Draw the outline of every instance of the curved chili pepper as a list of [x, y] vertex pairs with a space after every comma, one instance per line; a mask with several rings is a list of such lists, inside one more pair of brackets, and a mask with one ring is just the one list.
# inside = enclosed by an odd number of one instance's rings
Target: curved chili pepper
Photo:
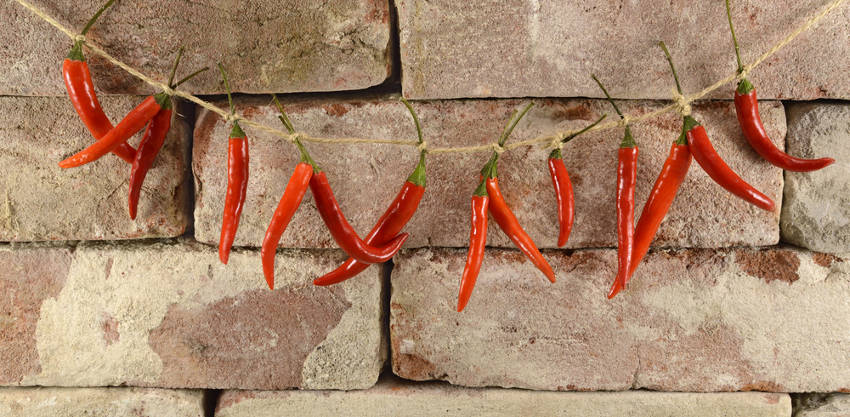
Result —
[[695, 120], [686, 115], [686, 118], [690, 118], [694, 126], [686, 133], [689, 146], [694, 158], [708, 175], [718, 184], [728, 191], [740, 198], [758, 207], [768, 211], [774, 211], [775, 203], [768, 197], [743, 180], [726, 164], [713, 147], [704, 128]]
[[567, 243], [574, 221], [574, 199], [572, 186], [567, 169], [562, 158], [560, 149], [555, 149], [550, 154], [548, 160], [548, 166], [555, 193], [557, 205], [558, 221], [560, 226], [557, 246], [562, 247]]
[[132, 165], [129, 181], [129, 194], [128, 199], [129, 213], [131, 220], [136, 218], [138, 202], [142, 185], [147, 174], [164, 142], [166, 136], [170, 128], [172, 113], [172, 109], [163, 109], [150, 121], [140, 143]]
[[[556, 148], [550, 152], [548, 159], [548, 166], [556, 197], [559, 228], [558, 246], [561, 247], [567, 243], [574, 221], [574, 201], [573, 190], [569, 175], [562, 157], [562, 153], [560, 148]], [[602, 121], [607, 115], [602, 115], [599, 119], [577, 132], [563, 139], [560, 143], [566, 143], [581, 134], [587, 131]]]
[[[634, 193], [636, 185], [636, 169], [638, 153], [638, 149], [633, 140], [628, 144], [625, 139], [618, 151], [617, 186], [617, 205], [618, 253], [618, 272], [614, 283], [609, 291], [608, 298], [612, 298], [625, 287], [626, 280], [633, 261], [634, 237]], [[627, 138], [632, 137], [627, 126], [626, 132]]]
[[521, 250], [546, 277], [550, 282], [555, 283], [555, 275], [551, 267], [543, 257], [539, 250], [531, 238], [520, 225], [517, 219], [506, 203], [499, 187], [498, 178], [492, 177], [486, 179], [486, 183], [487, 193], [490, 199], [489, 210], [494, 220], [511, 240], [517, 248]]
[[372, 246], [365, 243], [348, 222], [342, 212], [334, 196], [324, 171], [314, 172], [314, 174], [310, 180], [310, 188], [314, 198], [317, 209], [323, 220], [337, 244], [350, 256], [358, 261], [366, 263], [379, 263], [386, 262], [394, 256], [408, 237], [408, 233], [403, 233], [381, 246]]
[[307, 189], [313, 173], [312, 164], [302, 161], [296, 167], [286, 187], [263, 239], [261, 253], [262, 264], [265, 277], [270, 289], [274, 288], [275, 253], [281, 237], [299, 206]]
[[[734, 99], [737, 117], [744, 136], [755, 151], [770, 163], [785, 170], [800, 172], [807, 172], [821, 169], [833, 163], [833, 158], [806, 159], [794, 157], [779, 149], [770, 139], [766, 132], [760, 117], [756, 92], [755, 88], [745, 79], [740, 84], [734, 95]], [[740, 92], [747, 90], [749, 84], [749, 91], [745, 93]]]
[[[396, 197], [365, 239], [366, 243], [370, 245], [386, 243], [396, 236], [410, 220], [418, 208], [420, 202], [425, 190], [425, 179], [424, 152], [420, 156], [420, 161], [416, 168], [404, 184]], [[358, 274], [367, 268], [370, 264], [359, 262], [353, 258], [349, 258], [335, 270], [313, 281], [314, 285], [326, 286], [341, 282]]]
[[[68, 55], [63, 62], [63, 77], [69, 98], [78, 115], [96, 140], [100, 139], [112, 129], [113, 125], [103, 111], [96, 94], [89, 69], [82, 50], [83, 41], [76, 41]], [[136, 150], [125, 142], [116, 147], [112, 152], [129, 163], [133, 163]], [[110, 0], [94, 15], [86, 25], [81, 34], [85, 35], [92, 25], [103, 12], [115, 2]]]
[[462, 312], [470, 298], [480, 271], [483, 259], [486, 242], [488, 217], [489, 200], [486, 187], [486, 181], [482, 180], [471, 200], [470, 235], [470, 240], [467, 258], [461, 279], [458, 298], [457, 311]]
[[[780, 149], [772, 142], [766, 132], [760, 117], [757, 96], [754, 86], [746, 78], [742, 78], [739, 83], [735, 92], [734, 97], [737, 118], [742, 129], [745, 138], [756, 152], [773, 165], [789, 171], [805, 172], [818, 170], [835, 162], [833, 158], [804, 159], [791, 156]], [[735, 33], [732, 21], [730, 2], [726, 0], [725, 4], [728, 21], [734, 44], [739, 74], [743, 75], [744, 69], [740, 56], [740, 50]]]
[[238, 122], [234, 122], [228, 143], [228, 151], [227, 174], [228, 178], [219, 247], [219, 260], [224, 264], [228, 264], [229, 254], [235, 237], [246, 198], [249, 172], [249, 162], [248, 141]]
[[687, 174], [692, 159], [684, 133], [690, 128], [685, 124], [679, 139], [672, 144], [669, 154], [643, 208], [634, 233], [634, 244], [629, 271], [625, 281], [628, 282], [643, 258], [646, 254], [655, 235]]
[[63, 168], [77, 167], [94, 161], [113, 150], [143, 128], [160, 110], [172, 108], [169, 97], [164, 92], [148, 97], [141, 103], [127, 114], [116, 126], [100, 139], [83, 150], [60, 162], [59, 166]]

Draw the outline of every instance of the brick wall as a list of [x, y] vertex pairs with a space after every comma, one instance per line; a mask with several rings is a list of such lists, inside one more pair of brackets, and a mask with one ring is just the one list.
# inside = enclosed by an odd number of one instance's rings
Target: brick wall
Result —
[[[288, 142], [248, 126], [251, 171], [247, 200], [229, 265], [221, 265], [216, 253], [226, 181], [226, 122], [216, 114], [180, 100], [170, 134], [144, 185], [136, 221], [126, 215], [128, 165], [112, 155], [78, 169], [62, 170], [55, 163], [92, 142], [65, 95], [58, 65], [71, 45], [67, 38], [12, 0], [0, 6], [8, 20], [0, 34], [0, 240], [0, 416], [122, 416], [453, 415], [840, 416], [850, 413], [850, 350], [850, 101], [850, 3], [846, 3], [752, 73], [766, 129], [777, 145], [800, 157], [833, 156], [837, 163], [817, 173], [786, 173], [764, 161], [745, 143], [735, 117], [731, 84], [693, 106], [729, 166], [778, 203], [776, 212], [760, 211], [725, 192], [694, 164], [648, 255], [625, 293], [608, 302], [604, 293], [616, 273], [615, 180], [617, 131], [593, 132], [565, 146], [564, 153], [576, 192], [576, 223], [567, 249], [557, 249], [555, 207], [543, 148], [520, 148], [503, 155], [500, 176], [506, 198], [556, 271], [557, 284], [546, 283], [499, 229], [490, 227], [484, 264], [473, 298], [463, 313], [453, 311], [468, 240], [469, 197], [487, 153], [437, 154], [428, 156], [428, 186], [419, 211], [406, 229], [412, 236], [394, 260], [335, 287], [313, 287], [312, 280], [345, 259], [323, 227], [309, 192], [280, 243], [275, 291], [267, 290], [257, 248], [299, 154]], [[581, 3], [422, 0], [309, 2], [261, 0], [239, 10], [234, 2], [169, 2], [167, 11], [151, 2], [117, 2], [87, 36], [116, 57], [159, 79], [165, 78], [176, 47], [186, 45], [185, 69], [222, 62], [228, 69], [238, 111], [257, 121], [276, 126], [276, 112], [267, 93], [279, 93], [296, 128], [315, 136], [413, 139], [416, 133], [398, 94], [413, 100], [430, 147], [492, 143], [512, 111], [534, 97], [537, 105], [513, 132], [512, 142], [583, 126], [611, 110], [588, 77], [592, 71], [605, 80], [626, 113], [643, 114], [665, 106], [672, 80], [655, 40], [669, 43], [687, 91], [696, 91], [735, 70], [722, 2], [588, 1]], [[383, 211], [417, 161], [414, 149], [374, 144], [344, 145], [309, 144], [355, 229], [364, 234]], [[745, 60], [752, 60], [827, 3], [823, 0], [743, 0], [733, 3]], [[636, 208], [639, 213], [681, 123], [672, 112], [633, 126], [640, 148]], [[88, 55], [105, 110], [114, 122], [153, 89], [98, 57]], [[34, 3], [63, 23], [79, 29], [100, 1], [39, 0]], [[212, 71], [186, 84], [184, 90], [224, 106], [222, 85]]]

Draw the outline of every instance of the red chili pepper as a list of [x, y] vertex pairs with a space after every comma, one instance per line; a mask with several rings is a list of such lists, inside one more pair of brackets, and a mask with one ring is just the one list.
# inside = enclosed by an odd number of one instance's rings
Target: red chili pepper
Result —
[[[425, 166], [425, 150], [420, 152], [420, 161], [384, 214], [380, 218], [364, 241], [370, 245], [383, 244], [389, 241], [399, 233], [413, 216], [418, 207], [425, 190], [426, 175]], [[314, 285], [326, 286], [344, 281], [358, 274], [367, 268], [369, 264], [358, 262], [353, 258], [349, 258], [336, 269], [314, 280]], [[410, 112], [415, 124], [416, 130], [419, 137], [419, 144], [423, 141], [419, 120], [411, 105], [403, 97], [401, 100]]]
[[313, 174], [313, 166], [303, 161], [297, 164], [275, 211], [262, 243], [261, 256], [264, 274], [270, 289], [274, 288], [275, 255], [277, 246], [291, 219], [299, 207]]
[[704, 128], [693, 119], [695, 126], [687, 132], [687, 138], [690, 150], [694, 158], [708, 175], [718, 184], [736, 196], [758, 207], [768, 211], [774, 211], [775, 203], [768, 197], [740, 178], [723, 160], [717, 153], [710, 141]]
[[100, 139], [83, 150], [60, 162], [59, 166], [63, 168], [77, 167], [94, 161], [116, 148], [143, 128], [160, 110], [172, 108], [169, 97], [164, 92], [148, 97], [141, 103], [127, 114], [121, 122]]
[[634, 244], [630, 268], [626, 280], [627, 284], [634, 272], [647, 252], [654, 237], [660, 225], [671, 205], [679, 188], [684, 181], [692, 159], [686, 140], [685, 134], [689, 128], [686, 121], [679, 139], [672, 144], [669, 155], [665, 161], [661, 171], [655, 182], [635, 228], [634, 235]]
[[[638, 149], [628, 125], [625, 125], [624, 136], [620, 144], [618, 152], [617, 185], [616, 204], [618, 243], [618, 266], [617, 275], [608, 294], [608, 299], [614, 298], [625, 286], [632, 263], [632, 255], [634, 247], [634, 193], [636, 185], [636, 174]], [[603, 85], [596, 76], [592, 74], [592, 78], [597, 84], [622, 120], [624, 116]]]
[[486, 182], [487, 193], [490, 199], [489, 210], [494, 220], [511, 240], [517, 248], [521, 250], [546, 277], [550, 282], [555, 283], [555, 275], [551, 267], [543, 257], [539, 250], [531, 238], [520, 225], [517, 219], [506, 203], [499, 188], [498, 178], [494, 177], [489, 177]]
[[163, 109], [152, 119], [147, 128], [139, 145], [139, 148], [133, 161], [129, 181], [129, 194], [128, 199], [129, 215], [132, 220], [136, 218], [138, 202], [142, 185], [148, 171], [152, 165], [161, 147], [170, 128], [172, 113], [172, 109]]
[[[555, 192], [559, 225], [558, 247], [562, 247], [567, 243], [574, 221], [574, 201], [573, 190], [569, 175], [562, 157], [560, 148], [553, 149], [548, 158], [548, 165], [550, 174]], [[593, 123], [584, 128], [578, 132], [567, 137], [560, 142], [566, 143], [580, 134], [585, 132], [603, 120], [607, 116], [603, 115]]]
[[[99, 140], [111, 130], [113, 126], [103, 111], [96, 94], [89, 69], [82, 50], [83, 41], [76, 41], [68, 55], [63, 62], [63, 77], [68, 95], [78, 115], [95, 139]], [[135, 149], [125, 142], [116, 147], [112, 152], [127, 162], [132, 163], [135, 156]], [[96, 13], [86, 25], [81, 33], [85, 35], [97, 19], [115, 0], [110, 0]]]
[[[231, 248], [235, 237], [246, 198], [249, 173], [249, 162], [248, 141], [246, 135], [239, 125], [235, 120], [229, 137], [228, 146], [227, 177], [228, 178], [219, 247], [219, 258], [222, 263], [227, 264]], [[217, 64], [224, 80], [230, 109], [233, 115], [234, 109], [228, 81], [223, 66]]]
[[248, 141], [238, 122], [234, 122], [228, 143], [227, 186], [219, 247], [219, 258], [222, 263], [227, 264], [230, 252], [237, 230], [246, 198], [249, 173], [249, 162]]
[[[129, 182], [129, 192], [128, 201], [130, 218], [135, 220], [140, 192], [145, 178], [163, 144], [171, 125], [172, 110], [170, 108], [159, 111], [149, 123], [140, 143], [132, 165]], [[169, 78], [168, 84], [171, 88], [175, 88], [208, 68], [205, 68], [195, 72], [176, 83], [172, 83], [184, 48], [181, 48], [176, 59]]]
[[478, 276], [482, 264], [486, 242], [487, 230], [489, 199], [487, 194], [486, 181], [482, 180], [471, 200], [471, 214], [470, 221], [471, 225], [469, 249], [466, 262], [461, 280], [458, 298], [457, 311], [462, 312], [470, 298]]
[[[805, 159], [794, 157], [789, 155], [774, 145], [767, 134], [760, 118], [757, 96], [754, 86], [746, 78], [742, 78], [737, 87], [734, 96], [737, 118], [742, 129], [744, 136], [756, 152], [773, 165], [789, 171], [805, 172], [818, 170], [834, 163], [834, 158]], [[738, 73], [742, 74], [744, 70], [741, 60], [739, 48], [732, 22], [729, 0], [726, 0], [726, 9], [731, 33], [733, 38], [738, 66]]]
[[408, 233], [403, 233], [381, 246], [371, 246], [363, 241], [346, 219], [334, 196], [324, 171], [315, 172], [310, 181], [310, 188], [316, 204], [317, 209], [323, 220], [337, 244], [350, 256], [358, 261], [366, 263], [379, 263], [386, 262], [394, 256], [408, 237]]

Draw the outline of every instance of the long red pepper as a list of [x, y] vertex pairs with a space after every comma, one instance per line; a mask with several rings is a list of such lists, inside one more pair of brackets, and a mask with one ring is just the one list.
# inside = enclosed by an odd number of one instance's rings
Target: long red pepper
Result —
[[[694, 158], [703, 169], [717, 184], [738, 197], [765, 210], [772, 211], [775, 206], [774, 202], [768, 197], [743, 180], [726, 164], [713, 147], [703, 126], [689, 115], [683, 115], [685, 124], [690, 128], [685, 132], [690, 151]], [[678, 92], [682, 94], [681, 88], [671, 55], [663, 42], [658, 42], [661, 47], [670, 66], [675, 79]]]
[[137, 213], [138, 202], [142, 186], [147, 173], [151, 166], [164, 142], [166, 136], [170, 128], [172, 113], [172, 109], [163, 109], [151, 120], [144, 134], [133, 162], [129, 179], [128, 209], [130, 218], [135, 220]]
[[480, 271], [483, 259], [486, 242], [488, 217], [489, 199], [486, 188], [486, 181], [482, 180], [471, 199], [470, 234], [469, 246], [466, 263], [462, 274], [458, 297], [457, 311], [460, 312], [465, 308], [470, 298]]
[[[736, 114], [744, 136], [755, 151], [770, 163], [785, 170], [803, 172], [818, 170], [834, 163], [834, 158], [805, 159], [791, 156], [780, 149], [772, 142], [767, 134], [760, 117], [756, 91], [752, 83], [743, 77], [739, 82], [734, 95]], [[743, 75], [744, 69], [740, 56], [740, 50], [733, 26], [729, 0], [726, 0], [726, 11], [735, 49], [738, 66], [738, 73]]]
[[261, 257], [264, 275], [270, 289], [274, 289], [275, 254], [277, 246], [291, 219], [299, 207], [309, 185], [313, 172], [312, 165], [302, 160], [296, 167], [286, 187], [263, 239], [261, 251]]
[[[172, 110], [170, 108], [159, 111], [149, 123], [141, 141], [133, 161], [129, 181], [128, 205], [130, 218], [135, 219], [137, 211], [138, 202], [142, 185], [147, 174], [164, 142], [171, 125]], [[202, 69], [188, 76], [176, 83], [172, 82], [184, 48], [181, 48], [173, 66], [168, 82], [169, 88], [175, 88], [208, 68]]]
[[[634, 247], [634, 193], [636, 186], [636, 180], [638, 148], [627, 124], [624, 130], [624, 136], [620, 144], [618, 152], [616, 207], [618, 246], [618, 265], [617, 274], [607, 296], [610, 300], [620, 291], [624, 289], [633, 260], [632, 255]], [[605, 88], [595, 75], [591, 75], [593, 79], [603, 91], [607, 99], [620, 117], [624, 118], [622, 113]]]
[[[489, 197], [489, 210], [494, 220], [508, 237], [545, 276], [551, 282], [555, 282], [555, 276], [551, 267], [542, 255], [532, 239], [520, 225], [516, 217], [508, 206], [499, 188], [497, 172], [499, 153], [494, 152], [491, 158], [481, 171], [481, 175], [486, 181], [486, 190]], [[497, 143], [501, 148], [517, 124], [534, 104], [530, 102], [517, 117], [512, 117]]]
[[[408, 178], [393, 201], [365, 239], [366, 243], [371, 245], [386, 243], [396, 236], [410, 220], [418, 208], [420, 202], [425, 190], [426, 175], [425, 170], [425, 152], [421, 150], [419, 162], [413, 172]], [[336, 269], [314, 280], [314, 285], [324, 286], [339, 283], [356, 275], [368, 268], [369, 264], [358, 262], [353, 258], [349, 258]], [[413, 117], [419, 137], [419, 142], [423, 143], [418, 118], [410, 105], [406, 100], [402, 99]]]
[[[69, 98], [80, 118], [97, 141], [112, 130], [113, 126], [103, 111], [96, 94], [89, 69], [82, 50], [83, 41], [77, 40], [68, 55], [63, 62], [63, 77]], [[112, 152], [127, 162], [132, 163], [136, 152], [134, 148], [125, 142], [117, 146]], [[100, 15], [116, 1], [110, 0], [91, 18], [80, 34], [85, 35]]]
[[[562, 247], [567, 243], [574, 221], [574, 200], [572, 184], [562, 156], [560, 146], [551, 151], [548, 160], [548, 166], [555, 193], [559, 226], [558, 246]], [[599, 119], [581, 130], [563, 139], [560, 143], [566, 143], [601, 122], [606, 116], [602, 115]]]
[[634, 232], [634, 244], [630, 268], [626, 279], [627, 283], [646, 254], [657, 231], [672, 203], [679, 188], [686, 177], [692, 158], [687, 144], [686, 133], [691, 128], [686, 120], [683, 124], [682, 131], [678, 140], [672, 143], [669, 154], [643, 208]]
[[[248, 141], [246, 135], [239, 125], [238, 121], [234, 121], [228, 141], [227, 184], [219, 247], [219, 258], [222, 263], [227, 264], [232, 245], [235, 237], [246, 198], [249, 173], [249, 162]], [[224, 80], [231, 112], [234, 111], [229, 85], [223, 67], [218, 64]]]

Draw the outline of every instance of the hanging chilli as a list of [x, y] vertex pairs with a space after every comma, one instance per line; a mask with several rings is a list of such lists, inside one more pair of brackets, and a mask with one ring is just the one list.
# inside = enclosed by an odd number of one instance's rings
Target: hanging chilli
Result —
[[562, 156], [560, 145], [565, 144], [574, 138], [592, 128], [604, 119], [607, 115], [602, 115], [599, 119], [579, 131], [568, 136], [559, 142], [559, 146], [552, 150], [548, 157], [548, 166], [555, 193], [559, 226], [559, 233], [557, 245], [562, 248], [568, 241], [574, 221], [574, 196], [571, 181]]
[[[63, 63], [63, 77], [68, 95], [78, 115], [96, 140], [101, 139], [114, 127], [102, 109], [96, 94], [88, 65], [85, 59], [82, 49], [83, 41], [77, 39]], [[136, 151], [132, 146], [123, 141], [112, 152], [129, 163], [133, 163]], [[82, 30], [81, 35], [85, 35], [103, 12], [113, 4], [115, 0], [109, 0], [104, 6], [99, 9]]]
[[[617, 274], [607, 296], [610, 300], [625, 287], [628, 273], [631, 267], [634, 242], [634, 193], [636, 185], [636, 175], [638, 148], [631, 133], [629, 125], [627, 123], [624, 128], [624, 136], [619, 146], [618, 153], [616, 208], [618, 244], [618, 265]], [[595, 75], [591, 76], [602, 90], [620, 118], [624, 118], [622, 113], [605, 88]]]
[[[396, 197], [367, 236], [365, 242], [370, 245], [387, 243], [399, 233], [413, 216], [418, 207], [425, 190], [426, 175], [425, 168], [425, 149], [421, 149], [420, 153], [419, 162], [400, 190]], [[314, 280], [314, 285], [332, 285], [348, 279], [367, 269], [370, 264], [359, 262], [353, 258], [349, 258], [336, 269]], [[420, 144], [424, 143], [418, 118], [412, 107], [403, 97], [401, 101], [405, 104], [413, 119]]]
[[[239, 125], [238, 121], [233, 121], [233, 126], [230, 133], [228, 143], [227, 176], [227, 185], [219, 246], [219, 257], [222, 264], [227, 264], [232, 245], [235, 237], [246, 198], [249, 173], [249, 164], [248, 141], [246, 135]], [[235, 114], [229, 84], [222, 65], [217, 64], [222, 75], [227, 93], [228, 101], [232, 115]]]
[[[712, 145], [703, 126], [689, 115], [683, 115], [686, 125], [690, 127], [685, 134], [693, 157], [708, 175], [719, 185], [731, 193], [756, 206], [765, 210], [772, 211], [776, 205], [771, 199], [740, 178], [721, 158]], [[673, 73], [679, 95], [682, 90], [669, 52], [663, 42], [659, 42]]]
[[768, 136], [761, 120], [759, 110], [755, 87], [744, 76], [744, 67], [741, 60], [739, 47], [732, 22], [729, 0], [725, 1], [728, 21], [734, 44], [738, 68], [738, 74], [742, 76], [734, 94], [734, 99], [737, 117], [744, 136], [755, 151], [770, 163], [785, 170], [803, 172], [818, 170], [833, 163], [834, 159], [830, 158], [808, 159], [799, 158], [789, 155], [775, 145]]

